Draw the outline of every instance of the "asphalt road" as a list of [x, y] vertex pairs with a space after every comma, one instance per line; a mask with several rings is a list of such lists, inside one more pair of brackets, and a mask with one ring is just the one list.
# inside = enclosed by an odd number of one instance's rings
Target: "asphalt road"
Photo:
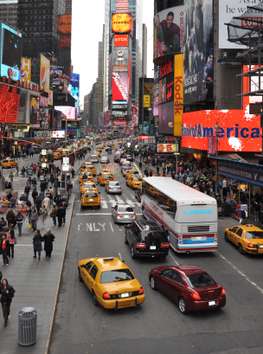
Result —
[[[116, 197], [109, 197], [101, 187], [101, 194], [103, 199], [102, 208], [98, 211], [89, 210], [81, 211], [79, 201], [75, 203], [69, 241], [54, 328], [50, 354], [171, 354], [206, 354], [210, 353], [247, 354], [263, 354], [262, 332], [263, 328], [263, 258], [255, 258], [239, 254], [237, 250], [223, 240], [223, 228], [230, 223], [228, 219], [220, 221], [220, 244], [219, 251], [214, 255], [200, 255], [180, 256], [176, 255], [171, 251], [166, 263], [194, 264], [203, 267], [219, 282], [227, 289], [227, 304], [225, 308], [216, 312], [191, 314], [186, 316], [182, 315], [174, 304], [157, 292], [151, 290], [148, 284], [148, 274], [150, 269], [159, 264], [158, 261], [146, 260], [132, 260], [127, 247], [124, 243], [124, 227], [116, 226], [112, 221], [110, 208]], [[146, 301], [140, 308], [109, 312], [93, 305], [89, 292], [78, 280], [76, 265], [80, 258], [96, 256], [115, 256], [119, 252], [145, 286]], [[124, 190], [121, 200], [136, 203], [133, 191], [126, 187], [118, 169], [117, 165], [113, 165]]]

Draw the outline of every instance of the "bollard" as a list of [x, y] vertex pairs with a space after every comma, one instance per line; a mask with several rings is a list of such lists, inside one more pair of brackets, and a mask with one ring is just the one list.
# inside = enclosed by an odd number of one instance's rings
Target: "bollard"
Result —
[[31, 346], [35, 344], [36, 343], [37, 329], [37, 311], [32, 307], [24, 307], [20, 312], [19, 310], [18, 319], [18, 344], [21, 346]]

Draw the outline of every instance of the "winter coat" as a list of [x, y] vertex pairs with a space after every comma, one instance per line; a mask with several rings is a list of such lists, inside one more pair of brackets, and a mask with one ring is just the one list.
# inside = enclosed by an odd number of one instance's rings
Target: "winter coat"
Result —
[[48, 251], [52, 251], [53, 249], [53, 243], [55, 239], [55, 237], [51, 232], [46, 234], [45, 234], [43, 238], [44, 242], [44, 250], [48, 252]]
[[41, 235], [36, 234], [33, 238], [33, 244], [34, 250], [38, 252], [41, 251], [42, 251], [42, 240], [43, 240], [41, 236]]
[[15, 291], [13, 287], [9, 285], [6, 287], [0, 286], [0, 295], [1, 297], [0, 302], [3, 304], [9, 303], [10, 304], [14, 296]]

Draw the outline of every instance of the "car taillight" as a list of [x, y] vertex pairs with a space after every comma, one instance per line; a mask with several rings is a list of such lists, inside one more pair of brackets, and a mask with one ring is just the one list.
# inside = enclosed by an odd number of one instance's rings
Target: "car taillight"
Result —
[[145, 249], [146, 248], [146, 244], [144, 243], [136, 243], [136, 249]]
[[160, 244], [160, 248], [165, 249], [169, 249], [169, 243], [167, 242], [163, 242]]
[[224, 288], [222, 287], [221, 291], [220, 296], [222, 296], [226, 295], [226, 292]]
[[196, 301], [202, 300], [201, 299], [201, 298], [198, 292], [197, 291], [193, 291], [191, 294], [192, 299]]
[[138, 292], [139, 296], [140, 295], [144, 294], [144, 289], [145, 288], [141, 287]]
[[108, 292], [104, 292], [103, 295], [103, 299], [105, 300], [109, 300], [111, 297], [109, 293]]

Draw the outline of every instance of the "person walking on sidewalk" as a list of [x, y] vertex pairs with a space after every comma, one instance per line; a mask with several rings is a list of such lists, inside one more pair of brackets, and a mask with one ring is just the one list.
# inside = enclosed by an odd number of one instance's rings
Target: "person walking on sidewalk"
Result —
[[54, 202], [50, 215], [51, 219], [52, 217], [53, 225], [56, 226], [57, 222], [57, 212], [58, 210], [56, 205]]
[[11, 229], [10, 230], [7, 235], [7, 238], [9, 242], [10, 247], [8, 248], [10, 248], [9, 257], [14, 258], [14, 250], [16, 242], [15, 232], [13, 228]]
[[16, 216], [16, 221], [18, 229], [18, 236], [21, 237], [22, 235], [22, 230], [24, 219], [24, 217], [22, 213], [20, 212], [22, 211], [18, 211], [17, 215]]
[[57, 213], [58, 223], [58, 227], [61, 227], [63, 223], [64, 224], [65, 224], [66, 216], [66, 208], [63, 202], [58, 208]]
[[42, 247], [42, 243], [43, 239], [39, 230], [37, 230], [33, 238], [33, 248], [34, 254], [33, 258], [36, 258], [38, 255], [38, 259], [40, 262], [41, 257]]
[[53, 243], [55, 239], [55, 237], [51, 231], [49, 230], [43, 237], [44, 245], [44, 249], [46, 254], [46, 258], [51, 258], [51, 256], [53, 249]]
[[4, 321], [4, 326], [6, 327], [8, 323], [8, 319], [10, 312], [10, 308], [12, 300], [14, 296], [15, 292], [14, 288], [8, 283], [7, 279], [2, 279], [0, 287], [0, 299]]
[[4, 265], [9, 265], [9, 259], [8, 255], [10, 252], [10, 245], [6, 235], [5, 233], [2, 237], [1, 249], [2, 251], [3, 265], [6, 266]]
[[36, 231], [37, 227], [38, 217], [38, 213], [36, 209], [37, 208], [33, 208], [31, 212], [30, 217], [29, 219], [32, 226], [32, 230], [35, 231]]
[[16, 223], [16, 216], [13, 210], [11, 209], [9, 209], [6, 215], [6, 219], [8, 223], [8, 227], [10, 228], [11, 227], [15, 227]]

